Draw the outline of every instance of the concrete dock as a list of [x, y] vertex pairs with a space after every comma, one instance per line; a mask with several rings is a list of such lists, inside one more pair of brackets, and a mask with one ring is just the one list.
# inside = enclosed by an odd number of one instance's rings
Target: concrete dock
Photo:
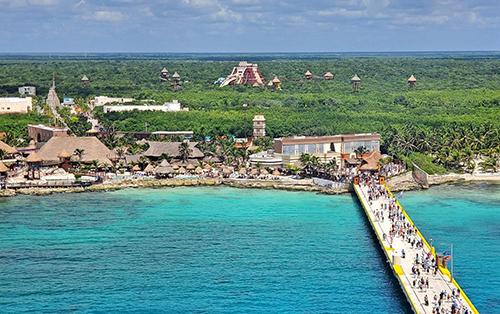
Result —
[[438, 256], [423, 236], [382, 180], [368, 177], [355, 180], [354, 189], [376, 236], [395, 276], [398, 280], [406, 297], [415, 313], [450, 313], [454, 314], [473, 313], [479, 313], [475, 307], [451, 275], [447, 268], [437, 263]]

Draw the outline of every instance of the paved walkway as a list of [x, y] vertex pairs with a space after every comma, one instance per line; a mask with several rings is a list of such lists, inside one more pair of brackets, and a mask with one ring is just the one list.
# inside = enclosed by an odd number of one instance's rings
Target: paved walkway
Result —
[[372, 226], [397, 278], [402, 286], [404, 292], [414, 311], [418, 313], [477, 313], [476, 309], [461, 290], [456, 282], [451, 282], [447, 269], [436, 266], [435, 257], [430, 247], [406, 213], [392, 195], [385, 185], [381, 185], [376, 181], [364, 178], [360, 184], [353, 186], [362, 204]]

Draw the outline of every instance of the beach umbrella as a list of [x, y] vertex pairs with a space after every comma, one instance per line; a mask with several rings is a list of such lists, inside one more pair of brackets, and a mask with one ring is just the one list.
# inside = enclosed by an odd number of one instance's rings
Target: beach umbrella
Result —
[[275, 169], [272, 173], [272, 175], [276, 176], [280, 176], [282, 174], [278, 171], [280, 170]]
[[239, 174], [246, 175], [247, 172], [245, 168], [241, 168], [240, 170], [239, 168]]
[[204, 173], [203, 172], [203, 168], [202, 168], [199, 166], [195, 168], [195, 172], [198, 174]]
[[180, 167], [177, 172], [180, 174], [185, 174], [186, 173], [186, 169], [184, 167]]
[[132, 169], [134, 172], [140, 171], [141, 169], [138, 165], [134, 165]]

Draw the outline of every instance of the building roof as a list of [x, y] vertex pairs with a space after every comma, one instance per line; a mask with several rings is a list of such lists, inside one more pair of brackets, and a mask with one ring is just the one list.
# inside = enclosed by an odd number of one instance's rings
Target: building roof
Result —
[[67, 128], [62, 128], [58, 127], [48, 126], [41, 124], [33, 125], [35, 124], [28, 124], [28, 127], [31, 128], [41, 129], [53, 132], [58, 132], [60, 131], [64, 132], [68, 132], [70, 130]]
[[272, 83], [281, 83], [281, 80], [276, 76], [275, 76], [272, 81]]
[[153, 173], [155, 171], [155, 167], [153, 165], [149, 164], [148, 164], [144, 170], [144, 172], [149, 173]]
[[159, 166], [162, 167], [167, 167], [171, 166], [169, 162], [165, 159], [163, 160], [162, 161]]
[[165, 66], [161, 71], [161, 73], [169, 73], [169, 72], [166, 68]]
[[[74, 160], [85, 163], [89, 163], [95, 160], [102, 164], [111, 165], [112, 161], [111, 160], [117, 157], [115, 153], [107, 148], [100, 140], [95, 137], [89, 136], [87, 137], [53, 137], [41, 147], [38, 153], [44, 162], [58, 162], [59, 160], [58, 154], [63, 150], [73, 152], [77, 149], [82, 149], [83, 153], [80, 160]], [[79, 157], [73, 156], [77, 158]]]
[[9, 171], [9, 168], [5, 166], [5, 164], [4, 163], [0, 161], [0, 173], [4, 173]]
[[330, 72], [326, 72], [324, 75], [324, 77], [333, 77], [334, 75]]
[[29, 163], [37, 163], [42, 162], [42, 158], [41, 157], [38, 153], [34, 152], [32, 152], [26, 159], [25, 161]]
[[156, 167], [154, 171], [155, 174], [165, 175], [166, 174], [170, 174], [174, 172], [174, 171], [173, 167], [169, 166], [163, 166], [159, 165], [161, 166]]
[[416, 82], [416, 79], [414, 75], [412, 75], [408, 78], [408, 82]]
[[254, 122], [259, 121], [266, 121], [265, 117], [263, 116], [265, 115], [255, 115], [253, 119]]
[[380, 135], [376, 133], [362, 133], [360, 134], [344, 134], [328, 136], [300, 136], [288, 137], [276, 139], [277, 142], [280, 142], [285, 145], [294, 144], [314, 144], [335, 143], [339, 143], [349, 141], [355, 141], [376, 140], [380, 140]]
[[[179, 145], [183, 142], [168, 142], [148, 141], [149, 146], [148, 150], [144, 154], [145, 156], [150, 157], [159, 157], [164, 154], [165, 154], [173, 158], [179, 158], [180, 156], [179, 149]], [[195, 146], [199, 143], [195, 142], [188, 142], [191, 152], [189, 156], [191, 158], [203, 158], [204, 154]]]
[[380, 152], [376, 151], [372, 151], [368, 156], [362, 158], [362, 163], [360, 167], [359, 166], [359, 170], [370, 171], [375, 171], [379, 169], [379, 163], [381, 156]]
[[360, 82], [361, 80], [357, 75], [356, 73], [351, 79], [352, 82]]
[[6, 153], [7, 154], [13, 154], [17, 153], [17, 150], [4, 142], [0, 140], [0, 151], [2, 151]]
[[179, 76], [178, 72], [174, 72], [174, 75], [173, 73], [172, 78], [180, 78], [180, 74]]
[[83, 75], [82, 79], [81, 77], [81, 81], [89, 81], [89, 79], [86, 75]]
[[73, 155], [67, 151], [63, 149], [58, 155], [59, 158], [69, 158]]
[[305, 73], [305, 76], [312, 76], [313, 75], [312, 72], [311, 73], [308, 69]]

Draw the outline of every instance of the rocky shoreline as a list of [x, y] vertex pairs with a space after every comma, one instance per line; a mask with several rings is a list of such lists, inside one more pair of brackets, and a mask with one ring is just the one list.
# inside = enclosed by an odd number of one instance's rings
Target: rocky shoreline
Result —
[[[99, 192], [112, 191], [127, 188], [156, 188], [173, 187], [196, 186], [218, 186], [223, 185], [238, 188], [272, 189], [292, 191], [302, 191], [319, 193], [324, 194], [341, 194], [350, 192], [350, 189], [344, 188], [333, 189], [319, 186], [314, 184], [311, 180], [252, 180], [230, 179], [214, 178], [200, 178], [196, 179], [133, 180], [94, 185], [87, 187], [51, 188], [23, 188], [14, 190], [10, 189], [0, 191], [0, 197], [11, 197], [17, 195], [49, 195], [55, 193], [68, 193]], [[452, 184], [483, 181], [500, 184], [500, 176], [496, 175], [486, 176], [479, 176], [456, 174], [448, 174], [450, 175], [433, 176], [429, 176], [429, 185]], [[414, 181], [410, 172], [405, 174], [388, 179], [387, 184], [392, 191], [396, 192], [400, 191], [419, 190], [423, 188]]]

